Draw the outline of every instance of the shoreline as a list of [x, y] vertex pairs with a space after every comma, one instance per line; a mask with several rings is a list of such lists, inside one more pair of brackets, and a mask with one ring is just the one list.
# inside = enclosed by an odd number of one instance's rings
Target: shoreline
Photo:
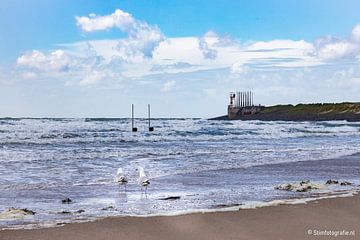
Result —
[[[252, 210], [283, 205], [302, 205], [327, 199], [331, 199], [353, 197], [360, 194], [360, 184], [355, 187], [347, 190], [335, 190], [331, 192], [314, 192], [307, 196], [296, 196], [280, 199], [275, 199], [268, 201], [248, 201], [243, 203], [226, 205], [225, 204], [215, 205], [210, 208], [206, 208], [183, 210], [155, 213], [140, 215], [135, 214], [117, 215], [113, 215], [94, 217], [82, 218], [72, 221], [48, 222], [41, 224], [37, 223], [5, 228], [0, 228], [0, 232], [3, 231], [32, 230], [37, 230], [62, 227], [66, 225], [73, 224], [89, 223], [91, 222], [100, 221], [109, 218], [145, 218], [168, 217], [174, 217], [197, 214], [212, 214], [226, 212], [236, 212], [242, 210]], [[29, 209], [14, 208], [14, 209], [25, 210]], [[6, 221], [8, 219], [2, 219]], [[26, 219], [25, 215], [24, 219]]]
[[[109, 217], [89, 222], [64, 224], [64, 226], [34, 229], [0, 230], [0, 239], [8, 240], [37, 239], [78, 239], [82, 240], [103, 239], [166, 239], [170, 236], [174, 239], [288, 239], [315, 239], [319, 237], [326, 239], [333, 236], [322, 236], [327, 232], [313, 232], [325, 230], [339, 231], [336, 239], [356, 239], [356, 233], [360, 234], [360, 195], [356, 194], [352, 196], [342, 197], [340, 196], [310, 201], [304, 204], [282, 204], [252, 209], [245, 209], [226, 211], [218, 211], [202, 213], [194, 213], [172, 216], [161, 216], [139, 217], [130, 216], [124, 217]], [[354, 231], [355, 235], [340, 236], [342, 230], [350, 232]], [[309, 229], [314, 233], [308, 234]]]
[[[90, 216], [78, 215], [79, 218], [68, 219], [52, 222], [41, 222], [27, 223], [19, 225], [17, 224], [0, 227], [0, 232], [3, 231], [33, 230], [37, 229], [56, 228], [71, 224], [94, 222], [95, 221], [100, 221], [107, 218], [125, 218], [123, 217], [140, 218], [167, 217], [174, 217], [186, 215], [197, 214], [219, 213], [224, 212], [231, 212], [240, 210], [256, 209], [279, 206], [277, 205], [292, 205], [307, 204], [311, 202], [325, 199], [340, 198], [356, 195], [360, 193], [360, 186], [359, 182], [353, 182], [351, 189], [334, 189], [330, 190], [332, 186], [338, 186], [335, 184], [330, 184], [326, 191], [321, 192], [306, 191], [309, 195], [305, 195], [300, 191], [283, 191], [283, 193], [290, 192], [297, 193], [301, 195], [289, 195], [284, 198], [274, 198], [266, 200], [255, 200], [257, 199], [226, 205], [227, 204], [212, 205], [207, 208], [197, 208], [182, 210], [174, 210], [154, 213], [142, 214], [115, 214], [95, 216]], [[278, 169], [284, 169], [284, 165], [292, 164], [299, 165], [306, 165], [306, 169], [302, 169], [302, 171], [308, 171], [312, 164], [321, 161], [331, 162], [329, 165], [333, 166], [332, 162], [335, 161], [342, 160], [359, 159], [360, 153], [354, 153], [349, 155], [343, 155], [334, 158], [306, 161], [306, 160], [287, 163], [279, 163], [267, 164], [259, 166], [252, 166], [252, 168], [262, 168], [269, 165]], [[77, 217], [77, 211], [82, 211], [81, 207], [76, 210], [65, 212], [73, 216]], [[331, 179], [329, 175], [329, 178], [325, 177], [323, 182], [314, 182], [312, 183], [325, 185], [325, 179]], [[335, 179], [346, 181], [352, 179], [340, 178]], [[290, 181], [286, 183], [298, 183], [295, 181]], [[272, 169], [267, 169], [267, 171], [275, 171]], [[225, 169], [228, 171], [235, 170], [233, 169]], [[32, 210], [31, 206], [24, 206], [27, 207]], [[275, 188], [277, 186], [274, 185], [275, 191], [279, 191]], [[244, 168], [235, 168], [239, 170]], [[172, 205], [171, 201], [167, 202]], [[298, 170], [302, 168], [297, 167]], [[31, 219], [32, 215], [28, 217]], [[16, 208], [20, 210], [22, 208]]]

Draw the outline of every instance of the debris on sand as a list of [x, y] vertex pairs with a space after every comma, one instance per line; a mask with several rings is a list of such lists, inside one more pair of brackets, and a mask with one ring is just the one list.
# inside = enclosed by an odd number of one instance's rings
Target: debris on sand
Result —
[[68, 211], [63, 210], [63, 211], [58, 212], [58, 214], [72, 214], [70, 213], [72, 212]]
[[26, 208], [16, 208], [12, 207], [0, 213], [0, 219], [21, 219], [25, 218], [29, 216], [32, 216], [36, 214], [37, 213], [33, 211]]
[[103, 211], [109, 210], [113, 210], [115, 208], [112, 206], [107, 206], [109, 207], [105, 207], [100, 210], [104, 210]]
[[280, 190], [290, 191], [297, 192], [307, 192], [313, 190], [323, 189], [327, 187], [326, 186], [322, 184], [313, 183], [308, 180], [304, 181], [302, 181], [298, 183], [287, 183], [278, 185], [274, 187], [275, 189]]
[[68, 204], [72, 203], [72, 200], [71, 199], [67, 197], [68, 198], [62, 199], [61, 203], [62, 201], [62, 204]]
[[78, 210], [74, 212], [63, 210], [59, 212], [56, 213], [60, 214], [79, 214], [85, 212], [85, 210], [81, 209], [79, 210]]
[[350, 182], [346, 181], [341, 182], [337, 180], [334, 180], [330, 179], [326, 181], [326, 184], [329, 185], [334, 184], [338, 184], [342, 186], [347, 186], [354, 185]]
[[339, 184], [339, 181], [330, 179], [326, 181], [327, 186], [328, 185], [333, 184]]
[[343, 181], [345, 182], [341, 182], [340, 185], [342, 186], [346, 186], [353, 185], [351, 182]]
[[168, 197], [160, 198], [157, 200], [173, 200], [171, 201], [175, 200], [178, 200], [182, 197], [178, 196], [170, 196]]

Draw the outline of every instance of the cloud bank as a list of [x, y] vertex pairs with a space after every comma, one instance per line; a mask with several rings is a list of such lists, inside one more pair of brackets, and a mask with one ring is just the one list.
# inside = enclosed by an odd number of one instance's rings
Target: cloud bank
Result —
[[[100, 16], [95, 14], [75, 17], [75, 23], [88, 40], [57, 45], [54, 50], [31, 50], [18, 57], [13, 74], [19, 81], [24, 80], [49, 79], [59, 82], [65, 86], [82, 88], [89, 87], [123, 89], [130, 92], [134, 89], [142, 89], [145, 93], [150, 85], [152, 92], [161, 94], [176, 91], [186, 97], [195, 93], [202, 93], [204, 99], [214, 99], [221, 94], [237, 89], [254, 89], [264, 99], [275, 99], [274, 102], [280, 102], [285, 99], [301, 100], [300, 96], [304, 96], [315, 101], [318, 96], [326, 96], [344, 88], [360, 88], [359, 60], [360, 56], [360, 24], [354, 26], [348, 37], [342, 38], [331, 36], [320, 37], [313, 42], [303, 40], [277, 39], [266, 41], [256, 41], [240, 42], [228, 35], [222, 36], [210, 30], [201, 36], [177, 37], [168, 37], [156, 26], [138, 19], [123, 10], [117, 9], [112, 14]], [[126, 37], [115, 39], [91, 40], [91, 33], [110, 29], [125, 33]], [[313, 95], [309, 93], [315, 89], [323, 93]]]

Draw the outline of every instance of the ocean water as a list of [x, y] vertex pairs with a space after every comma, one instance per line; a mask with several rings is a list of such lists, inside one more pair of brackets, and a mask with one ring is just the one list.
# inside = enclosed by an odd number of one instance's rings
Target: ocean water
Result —
[[[152, 124], [155, 128], [155, 132], [147, 132], [147, 119], [137, 119], [136, 124], [140, 131], [135, 133], [131, 132], [130, 119], [0, 119], [0, 212], [12, 207], [28, 208], [36, 212], [35, 216], [23, 219], [14, 219], [0, 220], [0, 229], [51, 226], [76, 221], [85, 221], [108, 216], [143, 216], [192, 212], [256, 202], [270, 201], [280, 199], [309, 197], [312, 193], [297, 193], [274, 190], [274, 186], [281, 183], [294, 182], [308, 179], [315, 182], [323, 183], [330, 178], [354, 182], [357, 187], [360, 182], [360, 123], [341, 121], [315, 122], [301, 122], [223, 121], [212, 121], [200, 119], [153, 119]], [[138, 176], [136, 170], [139, 166], [143, 166], [151, 181], [146, 195], [137, 184]], [[126, 190], [113, 181], [118, 167], [122, 167], [130, 180]], [[332, 186], [328, 189], [315, 192], [317, 194], [327, 194], [350, 189], [355, 186], [345, 187]], [[70, 204], [62, 204], [61, 200], [68, 197], [74, 201]], [[177, 196], [181, 198], [173, 201], [161, 199], [170, 196]], [[80, 213], [75, 212], [79, 210], [85, 210]]]

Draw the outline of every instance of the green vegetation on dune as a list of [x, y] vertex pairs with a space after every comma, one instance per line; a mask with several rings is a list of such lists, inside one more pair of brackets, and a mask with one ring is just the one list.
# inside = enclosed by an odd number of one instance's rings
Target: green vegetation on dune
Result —
[[278, 105], [267, 107], [261, 112], [265, 114], [274, 113], [279, 113], [292, 115], [310, 114], [339, 114], [349, 113], [356, 114], [360, 114], [360, 103], [351, 103], [346, 102], [342, 103], [321, 103], [309, 104], [287, 105]]
[[[324, 121], [343, 120], [356, 122], [360, 122], [360, 102], [345, 102], [343, 103], [314, 103], [310, 104], [284, 105], [278, 105], [266, 107], [263, 107], [259, 113], [253, 114], [239, 114], [234, 117], [231, 120], [251, 120], [274, 121]], [[230, 119], [228, 115], [213, 118], [213, 120], [230, 120]]]

